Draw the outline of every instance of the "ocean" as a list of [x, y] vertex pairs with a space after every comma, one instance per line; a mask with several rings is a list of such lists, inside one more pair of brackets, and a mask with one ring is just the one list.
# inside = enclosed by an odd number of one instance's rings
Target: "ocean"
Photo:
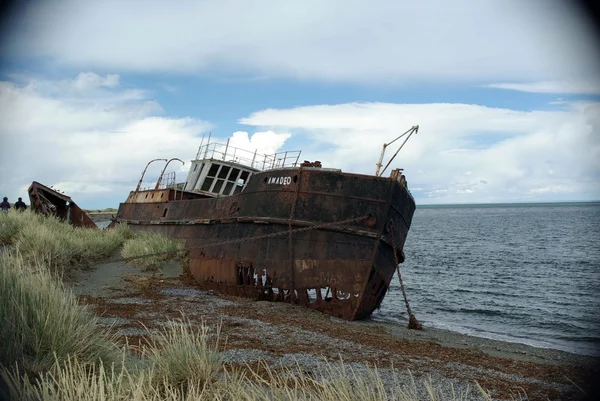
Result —
[[[589, 355], [600, 355], [600, 203], [554, 203], [550, 204], [517, 204], [417, 206], [404, 250], [407, 260], [400, 266], [412, 312], [424, 326], [444, 329], [471, 335]], [[372, 316], [372, 320], [406, 325], [408, 319], [396, 274], [380, 308]]]

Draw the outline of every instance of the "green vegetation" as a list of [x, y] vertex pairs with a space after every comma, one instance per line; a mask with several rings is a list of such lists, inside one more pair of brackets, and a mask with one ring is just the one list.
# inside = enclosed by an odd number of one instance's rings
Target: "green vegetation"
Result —
[[[164, 261], [175, 258], [183, 254], [184, 248], [183, 242], [170, 239], [162, 235], [150, 232], [141, 232], [132, 238], [126, 241], [121, 252], [123, 258], [127, 259], [134, 258], [129, 262], [140, 267], [148, 269], [157, 269]], [[143, 256], [145, 255], [154, 255], [152, 256]]]
[[[167, 241], [154, 234], [134, 235], [126, 226], [111, 230], [94, 230], [74, 228], [54, 218], [47, 218], [28, 213], [14, 214], [0, 217], [0, 240], [9, 246], [0, 251], [0, 378], [14, 400], [258, 400], [381, 400], [396, 399], [409, 401], [420, 399], [414, 379], [407, 385], [385, 383], [377, 368], [355, 370], [341, 363], [329, 364], [308, 374], [299, 367], [275, 370], [266, 365], [255, 369], [228, 366], [219, 358], [220, 328], [201, 324], [197, 327], [185, 319], [170, 322], [157, 334], [148, 333], [149, 342], [137, 348], [118, 345], [115, 334], [97, 324], [97, 318], [78, 303], [77, 298], [63, 286], [56, 272], [63, 272], [88, 258], [97, 260], [112, 254], [123, 244], [123, 254], [131, 255], [180, 248], [181, 244]], [[441, 388], [426, 380], [425, 385], [429, 400], [467, 399], [467, 393], [455, 394], [452, 388]], [[479, 391], [485, 399], [489, 398], [479, 387]], [[393, 372], [396, 379], [401, 377], [399, 372]]]
[[152, 339], [152, 345], [143, 349], [142, 355], [150, 361], [153, 368], [152, 381], [153, 387], [167, 389], [167, 384], [186, 389], [192, 384], [202, 387], [206, 387], [215, 383], [222, 368], [218, 355], [218, 347], [220, 330], [218, 328], [213, 341], [210, 341], [210, 328], [203, 323], [197, 331], [188, 320], [183, 319], [179, 321], [169, 321], [166, 329], [155, 335]]
[[113, 339], [107, 331], [100, 329], [96, 322], [96, 317], [80, 307], [75, 297], [65, 290], [63, 286], [42, 262], [27, 263], [17, 251], [2, 251], [0, 255], [0, 366], [17, 366], [26, 372], [35, 374], [51, 370], [55, 363], [67, 360], [69, 356], [76, 355], [87, 364], [96, 364], [101, 361], [108, 362], [116, 361], [119, 355]]
[[[410, 376], [409, 385], [399, 384], [400, 372], [394, 372], [395, 382], [385, 384], [378, 370], [374, 367], [358, 370], [345, 366], [343, 362], [327, 364], [322, 368], [316, 368], [311, 374], [305, 372], [298, 366], [274, 370], [264, 363], [258, 369], [229, 367], [220, 360], [218, 352], [219, 328], [202, 324], [197, 328], [184, 319], [171, 322], [134, 356], [126, 347], [121, 348], [119, 359], [113, 355], [103, 356], [99, 353], [84, 352], [87, 348], [74, 348], [69, 357], [58, 357], [50, 368], [38, 369], [35, 375], [18, 365], [2, 363], [4, 367], [0, 374], [8, 385], [15, 400], [130, 400], [291, 400], [400, 400], [409, 401], [423, 399], [419, 394], [417, 383]], [[468, 399], [470, 392], [455, 393], [452, 387], [442, 388], [425, 379], [424, 386], [428, 400], [459, 400]], [[105, 341], [106, 334], [99, 331], [91, 333], [94, 339]], [[49, 318], [57, 316], [58, 310], [51, 310]], [[477, 386], [484, 399], [491, 399]], [[101, 350], [113, 350], [110, 346]], [[3, 347], [12, 343], [3, 342]], [[71, 303], [69, 308], [77, 309]]]
[[125, 227], [114, 230], [104, 230], [85, 228], [77, 228], [65, 223], [55, 216], [43, 216], [29, 211], [21, 213], [13, 212], [0, 218], [0, 244], [13, 244], [27, 263], [41, 263], [53, 270], [67, 273], [70, 268], [84, 266], [97, 261], [105, 259], [120, 249], [125, 240], [132, 237], [130, 230]]

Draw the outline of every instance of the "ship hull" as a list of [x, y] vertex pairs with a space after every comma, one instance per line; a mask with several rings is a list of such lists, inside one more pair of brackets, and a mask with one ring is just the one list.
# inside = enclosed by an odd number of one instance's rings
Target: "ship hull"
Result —
[[403, 261], [403, 248], [415, 208], [414, 201], [406, 189], [395, 179], [352, 174], [316, 168], [291, 168], [258, 173], [252, 176], [243, 192], [237, 195], [219, 198], [196, 198], [190, 193], [178, 193], [168, 189], [131, 193], [127, 201], [121, 204], [115, 221], [126, 223], [134, 230], [148, 230], [183, 240], [189, 252], [189, 271], [200, 286], [226, 294], [262, 300], [293, 302], [343, 319], [354, 320], [369, 317], [382, 301], [396, 269], [396, 261]]

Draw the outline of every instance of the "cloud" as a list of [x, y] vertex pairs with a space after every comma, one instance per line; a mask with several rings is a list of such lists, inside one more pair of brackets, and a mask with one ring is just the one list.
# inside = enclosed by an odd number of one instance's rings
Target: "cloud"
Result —
[[[587, 82], [583, 81], [576, 82], [554, 81], [549, 81], [525, 83], [500, 83], [484, 85], [486, 87], [534, 93], [565, 94], [600, 94], [600, 80]], [[557, 105], [565, 102], [550, 102]]]
[[79, 91], [87, 91], [95, 89], [102, 87], [109, 87], [109, 88], [118, 86], [120, 79], [118, 74], [108, 74], [103, 77], [99, 75], [92, 72], [85, 72], [79, 73], [75, 79], [70, 82], [73, 88]]
[[179, 89], [177, 86], [166, 84], [160, 84], [159, 86], [165, 91], [171, 93], [175, 93], [180, 90]]
[[[383, 145], [416, 124], [420, 125], [419, 133], [411, 138], [389, 168], [403, 167], [414, 195], [420, 203], [487, 202], [554, 200], [600, 200], [600, 103], [580, 102], [570, 104], [566, 111], [522, 111], [463, 104], [412, 104], [356, 103], [310, 106], [287, 109], [266, 109], [241, 119], [240, 123], [278, 132], [284, 131], [305, 138], [304, 159], [322, 160], [324, 167], [337, 167], [349, 172], [373, 174]], [[384, 165], [397, 148], [398, 142], [387, 150]]]
[[[171, 118], [158, 116], [163, 110], [156, 101], [137, 94], [132, 96], [130, 90], [114, 90], [118, 82], [115, 75], [101, 76], [87, 73], [78, 75], [75, 79], [57, 81], [31, 80], [26, 83], [0, 82], [0, 135], [3, 139], [1, 154], [5, 172], [9, 172], [0, 184], [0, 191], [13, 199], [20, 195], [26, 197], [26, 188], [34, 180], [53, 186], [70, 195], [80, 204], [99, 202], [105, 207], [108, 199], [112, 205], [125, 199], [128, 191], [134, 188], [144, 166], [150, 159], [178, 157], [190, 160], [195, 154], [194, 147], [200, 144], [199, 135], [212, 127], [210, 123], [194, 118]], [[82, 94], [72, 97], [70, 92], [61, 93], [58, 89], [63, 87], [67, 81], [74, 89], [88, 91], [88, 97]], [[155, 179], [161, 169], [149, 169], [149, 178]], [[98, 93], [95, 89], [110, 87], [112, 91]], [[185, 172], [178, 172], [178, 179], [184, 180]]]
[[[162, 109], [159, 103], [147, 97], [147, 92], [134, 89], [118, 89], [118, 76], [109, 74], [103, 77], [94, 73], [84, 73], [73, 79], [51, 80], [19, 78], [21, 83], [0, 81], [0, 135], [3, 141], [0, 149], [3, 168], [6, 174], [0, 184], [0, 193], [10, 198], [25, 197], [28, 186], [35, 180], [54, 187], [70, 196], [84, 208], [115, 206], [125, 200], [129, 191], [134, 189], [147, 162], [155, 158], [179, 158], [187, 163], [183, 166], [174, 163], [169, 165], [167, 172], [175, 171], [177, 182], [185, 181], [190, 160], [195, 158], [202, 135], [212, 128], [212, 123], [191, 117], [175, 118], [161, 116]], [[246, 132], [235, 132], [231, 138], [231, 146], [238, 146], [264, 153], [275, 153], [291, 135], [265, 131], [250, 135]], [[156, 162], [149, 167], [142, 186], [153, 185], [165, 164]], [[226, 142], [227, 137], [213, 137], [214, 141]], [[76, 90], [77, 94], [73, 95], [68, 88]]]
[[292, 135], [288, 133], [281, 133], [279, 134], [272, 131], [261, 132], [257, 132], [250, 137], [249, 137], [248, 132], [242, 131], [233, 132], [229, 145], [243, 149], [254, 150], [259, 154], [271, 155], [277, 152]]
[[45, 60], [55, 65], [83, 70], [92, 68], [114, 71], [154, 73], [173, 72], [192, 74], [218, 75], [222, 78], [277, 77], [387, 85], [420, 82], [460, 81], [465, 82], [518, 82], [586, 77], [597, 79], [600, 46], [593, 42], [592, 29], [573, 6], [556, 0], [506, 1], [472, 0], [437, 1], [381, 0], [375, 8], [370, 3], [358, 0], [306, 1], [292, 3], [273, 0], [251, 1], [236, 0], [193, 2], [185, 0], [165, 2], [146, 1], [142, 11], [138, 3], [117, 1], [87, 2], [64, 0], [37, 3], [26, 8], [6, 33], [0, 47], [3, 54], [23, 60]]

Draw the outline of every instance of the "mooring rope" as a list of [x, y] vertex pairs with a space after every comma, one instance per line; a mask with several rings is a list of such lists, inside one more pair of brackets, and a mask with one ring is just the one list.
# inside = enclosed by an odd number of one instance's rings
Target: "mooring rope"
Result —
[[422, 330], [422, 325], [418, 321], [412, 312], [408, 300], [403, 282], [401, 275], [399, 264], [398, 256], [396, 246], [394, 235], [394, 229], [392, 220], [390, 220], [388, 224], [388, 230], [390, 234], [393, 250], [394, 260], [396, 265], [398, 277], [400, 282], [401, 289], [409, 318], [408, 328], [413, 329]]
[[124, 257], [107, 261], [109, 262], [114, 262], [123, 261], [127, 262], [138, 259], [142, 259], [148, 257], [158, 256], [181, 253], [186, 253], [192, 250], [202, 249], [238, 243], [282, 236], [287, 234], [303, 232], [323, 228], [331, 227], [350, 223], [368, 219], [371, 215], [363, 215], [365, 216], [356, 217], [338, 221], [318, 224], [306, 227], [299, 228], [291, 230], [287, 230], [250, 237], [226, 240], [187, 248], [182, 250], [178, 249], [159, 252], [135, 256], [126, 258]]

